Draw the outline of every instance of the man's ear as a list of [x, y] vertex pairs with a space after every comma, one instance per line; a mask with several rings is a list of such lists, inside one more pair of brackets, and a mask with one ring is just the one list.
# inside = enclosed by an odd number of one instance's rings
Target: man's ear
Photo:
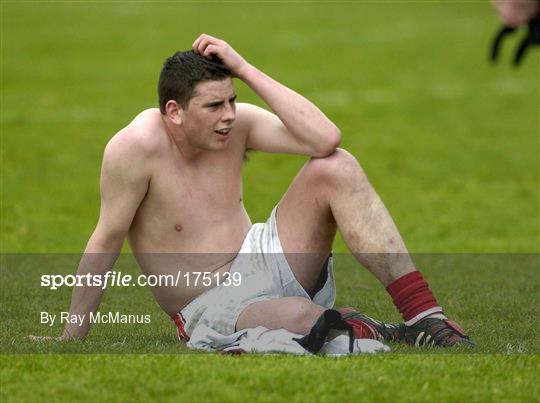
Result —
[[168, 118], [174, 123], [178, 125], [182, 125], [183, 110], [181, 106], [175, 101], [174, 100], [170, 100], [166, 103], [165, 110]]

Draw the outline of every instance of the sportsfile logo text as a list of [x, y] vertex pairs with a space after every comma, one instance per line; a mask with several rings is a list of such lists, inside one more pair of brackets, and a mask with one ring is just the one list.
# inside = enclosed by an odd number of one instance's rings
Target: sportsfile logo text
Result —
[[194, 271], [192, 272], [183, 272], [179, 270], [176, 275], [170, 274], [146, 275], [143, 274], [136, 276], [134, 282], [132, 275], [114, 271], [109, 271], [104, 274], [70, 274], [66, 275], [54, 274], [45, 274], [41, 276], [41, 286], [54, 290], [64, 286], [71, 287], [80, 287], [84, 286], [95, 287], [99, 287], [103, 290], [110, 286], [126, 287], [133, 286], [140, 286], [177, 287], [180, 285], [187, 287], [195, 287], [200, 286], [209, 287], [210, 285], [239, 286], [242, 280], [240, 273], [236, 272], [232, 273], [228, 272], [223, 273], [203, 272]]

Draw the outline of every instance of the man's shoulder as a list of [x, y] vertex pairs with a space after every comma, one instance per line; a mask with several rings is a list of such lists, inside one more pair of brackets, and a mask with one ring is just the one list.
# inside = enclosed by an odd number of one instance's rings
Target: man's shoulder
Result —
[[275, 114], [263, 108], [253, 104], [247, 103], [237, 103], [237, 119], [238, 123], [246, 125], [251, 125], [266, 121], [270, 117], [275, 118]]
[[267, 116], [273, 114], [265, 109], [256, 105], [248, 103], [237, 103], [236, 121], [235, 125], [238, 129], [241, 132], [248, 136], [252, 129], [252, 128], [264, 123]]
[[255, 114], [264, 109], [260, 107], [250, 103], [239, 103], [241, 102], [237, 103], [237, 113], [238, 117], [244, 118], [249, 117]]
[[125, 154], [131, 154], [141, 156], [149, 156], [157, 152], [162, 146], [166, 144], [167, 137], [164, 133], [161, 119], [159, 109], [155, 108], [145, 110], [140, 113], [126, 126], [117, 132], [109, 141], [106, 147], [106, 152]]

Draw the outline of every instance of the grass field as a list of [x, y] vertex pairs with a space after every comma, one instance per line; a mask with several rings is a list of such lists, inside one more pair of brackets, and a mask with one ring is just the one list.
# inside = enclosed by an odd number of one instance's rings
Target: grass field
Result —
[[[517, 37], [506, 42], [500, 65], [487, 64], [488, 44], [499, 22], [487, 1], [304, 2], [75, 2], [1, 1], [1, 284], [0, 347], [2, 356], [0, 401], [142, 400], [343, 401], [372, 400], [437, 401], [538, 401], [540, 393], [535, 374], [539, 372], [540, 217], [539, 174], [539, 53], [531, 51], [520, 70], [508, 66]], [[409, 247], [448, 315], [464, 326], [479, 345], [474, 351], [423, 350], [396, 345], [392, 354], [335, 359], [275, 356], [229, 357], [189, 353], [175, 340], [173, 327], [144, 288], [108, 290], [100, 309], [152, 314], [152, 326], [95, 326], [86, 342], [33, 344], [24, 338], [28, 334], [58, 335], [62, 328], [39, 325], [39, 310], [60, 311], [68, 308], [70, 290], [49, 291], [38, 286], [38, 275], [53, 266], [58, 273], [72, 273], [96, 221], [99, 207], [98, 179], [102, 151], [109, 138], [143, 109], [156, 106], [156, 81], [163, 59], [177, 50], [187, 48], [201, 31], [225, 38], [256, 66], [314, 101], [342, 129], [342, 145], [357, 157], [393, 215]], [[244, 170], [244, 200], [253, 222], [264, 221], [306, 159], [298, 157], [253, 153]], [[335, 240], [338, 305], [354, 305], [379, 318], [399, 319], [385, 291], [347, 255], [341, 238]], [[240, 101], [262, 104], [244, 85], [237, 83]], [[122, 257], [127, 271], [137, 272], [128, 255]]]

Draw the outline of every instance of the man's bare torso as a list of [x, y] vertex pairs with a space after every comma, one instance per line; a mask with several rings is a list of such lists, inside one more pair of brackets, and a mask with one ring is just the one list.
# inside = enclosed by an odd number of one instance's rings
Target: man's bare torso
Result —
[[[148, 166], [150, 177], [147, 191], [136, 213], [129, 231], [129, 242], [145, 275], [176, 274], [179, 269], [184, 273], [197, 271], [201, 272], [226, 273], [252, 224], [243, 205], [241, 171], [244, 157], [246, 133], [243, 129], [241, 107], [239, 107], [237, 121], [226, 148], [221, 151], [206, 152], [193, 159], [184, 157], [167, 132], [159, 110], [151, 109], [142, 112], [129, 124], [126, 136], [133, 135], [141, 136], [148, 150]], [[207, 289], [200, 283], [195, 287], [192, 282], [187, 286], [187, 278], [181, 276], [177, 286], [152, 287], [152, 291], [157, 301], [166, 312], [173, 314]], [[209, 288], [214, 287], [216, 278], [212, 276], [214, 282]]]

